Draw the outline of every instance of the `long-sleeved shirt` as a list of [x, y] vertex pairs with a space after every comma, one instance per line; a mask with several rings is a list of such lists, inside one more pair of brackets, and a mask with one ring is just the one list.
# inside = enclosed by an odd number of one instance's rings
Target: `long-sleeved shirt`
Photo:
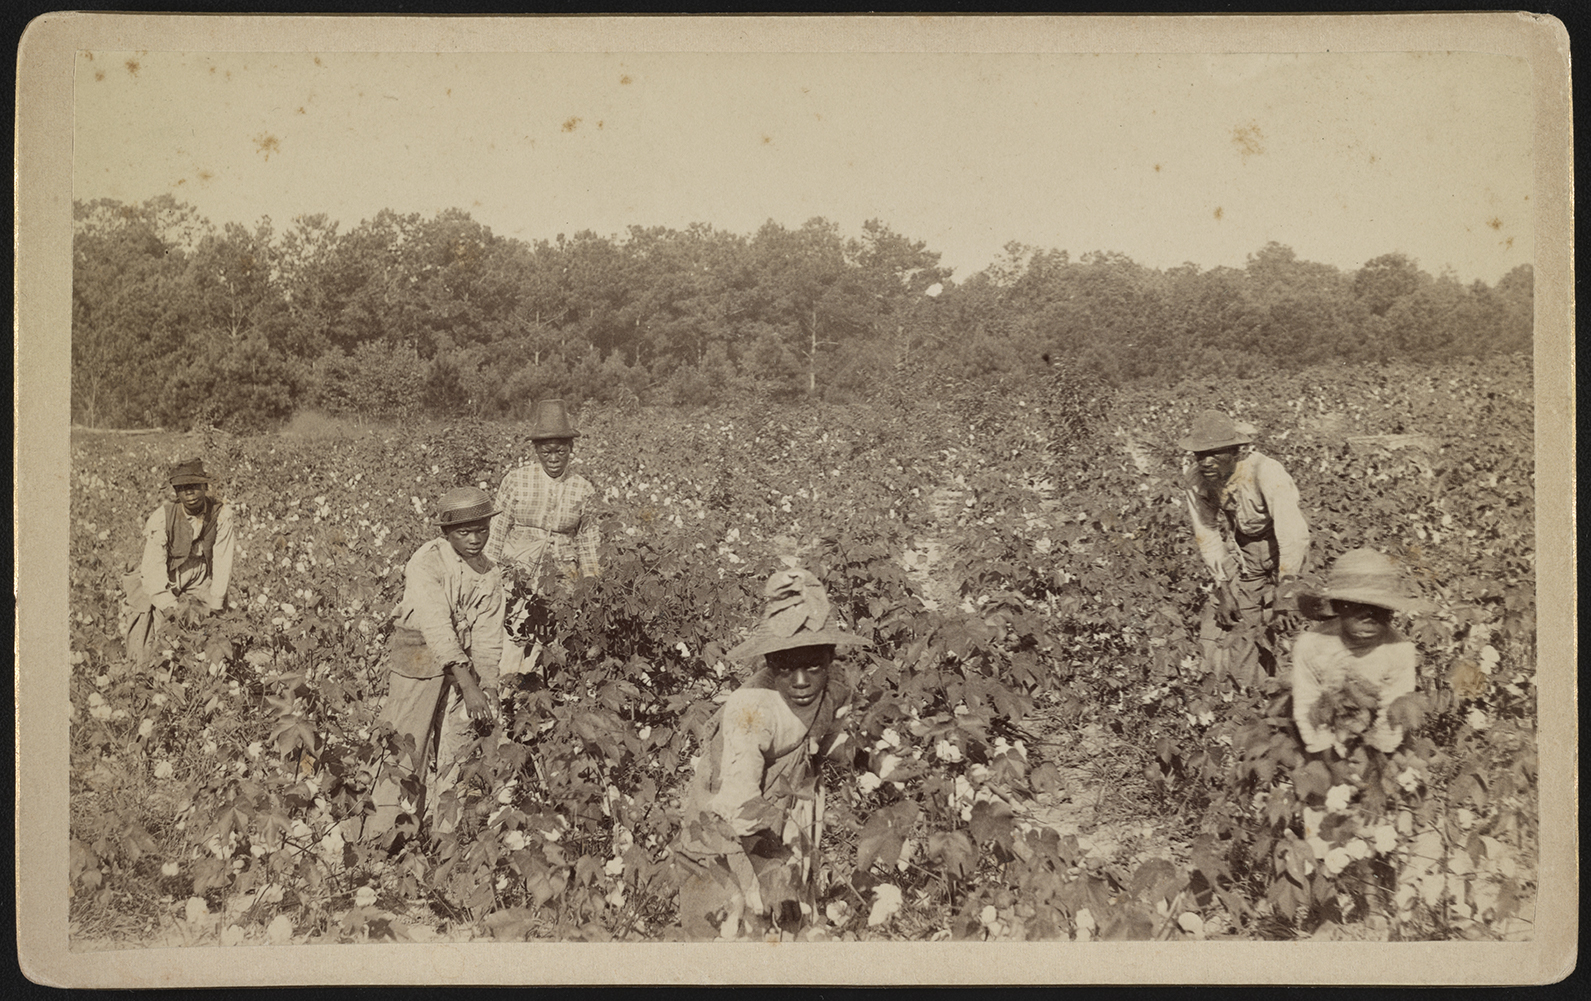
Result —
[[[208, 561], [200, 560], [193, 566], [168, 576], [168, 549], [171, 544], [167, 534], [168, 508], [163, 504], [149, 516], [143, 529], [144, 545], [140, 566], [141, 585], [154, 606], [164, 611], [174, 607], [179, 596], [195, 590], [208, 582], [208, 605], [214, 611], [222, 608], [232, 572], [235, 550], [232, 509], [223, 502], [216, 513], [216, 532], [213, 550]], [[176, 517], [187, 519], [194, 539], [200, 536], [204, 522], [203, 516], [189, 516], [180, 506]]]
[[[494, 684], [502, 655], [504, 603], [501, 570], [492, 563], [484, 573], [476, 570], [457, 554], [444, 536], [423, 544], [406, 564], [404, 594], [393, 615], [397, 626], [419, 632], [436, 664], [427, 668], [434, 671], [449, 663], [468, 659], [473, 665], [478, 679], [487, 686]], [[411, 676], [408, 660], [394, 659], [393, 671]]]
[[537, 462], [514, 468], [504, 478], [494, 500], [501, 512], [493, 518], [485, 554], [495, 562], [512, 561], [536, 573], [553, 567], [590, 576], [599, 572], [598, 551], [600, 536], [591, 502], [596, 492], [588, 480], [567, 470], [555, 481]]
[[1239, 460], [1226, 484], [1220, 489], [1218, 503], [1208, 496], [1197, 468], [1190, 467], [1183, 475], [1195, 537], [1201, 556], [1218, 582], [1238, 577], [1248, 556], [1236, 536], [1251, 538], [1274, 534], [1278, 577], [1298, 576], [1309, 551], [1309, 529], [1300, 509], [1299, 493], [1295, 482], [1279, 462], [1258, 452], [1251, 452]]
[[1323, 694], [1341, 691], [1353, 678], [1377, 693], [1378, 704], [1372, 724], [1362, 737], [1371, 745], [1390, 754], [1403, 741], [1403, 728], [1392, 726], [1386, 719], [1387, 708], [1398, 698], [1416, 689], [1418, 655], [1414, 644], [1389, 627], [1385, 641], [1364, 651], [1353, 650], [1343, 640], [1341, 619], [1331, 619], [1315, 625], [1298, 635], [1293, 648], [1293, 701], [1295, 722], [1308, 751], [1323, 751], [1337, 742], [1329, 726], [1317, 726], [1309, 720], [1310, 713]]

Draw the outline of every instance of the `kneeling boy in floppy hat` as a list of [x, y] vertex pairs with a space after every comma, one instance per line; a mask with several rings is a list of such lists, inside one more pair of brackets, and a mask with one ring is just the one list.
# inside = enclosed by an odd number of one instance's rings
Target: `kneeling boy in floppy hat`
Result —
[[211, 493], [209, 476], [197, 457], [174, 465], [168, 477], [177, 499], [165, 502], [148, 517], [143, 530], [144, 548], [138, 571], [125, 576], [121, 623], [128, 655], [139, 668], [147, 664], [167, 617], [185, 611], [194, 616], [221, 610], [230, 580], [234, 556], [232, 508]]
[[[1301, 511], [1297, 485], [1279, 462], [1252, 449], [1253, 431], [1217, 410], [1203, 411], [1179, 446], [1193, 454], [1193, 462], [1183, 475], [1196, 544], [1216, 583], [1217, 622], [1226, 629], [1242, 623], [1266, 623], [1275, 612], [1291, 612], [1296, 606], [1296, 586], [1309, 552], [1309, 529]], [[1242, 685], [1257, 683], [1261, 661], [1258, 649], [1251, 646], [1236, 652], [1234, 673]], [[1266, 663], [1266, 673], [1274, 672], [1274, 663]]]
[[811, 876], [821, 837], [822, 798], [818, 783], [820, 762], [845, 739], [838, 722], [845, 712], [850, 692], [837, 672], [830, 672], [836, 647], [865, 644], [861, 638], [839, 629], [821, 585], [807, 570], [792, 569], [775, 573], [764, 588], [767, 602], [761, 621], [747, 639], [728, 653], [732, 659], [763, 658], [763, 666], [726, 701], [704, 731], [702, 750], [686, 794], [678, 852], [690, 873], [680, 893], [681, 919], [686, 931], [698, 936], [718, 932], [717, 913], [727, 912], [723, 933], [730, 937], [741, 920], [753, 931], [767, 915], [787, 928], [799, 920], [800, 890]]
[[[359, 836], [371, 839], [392, 829], [404, 813], [414, 818], [404, 832], [412, 836], [428, 804], [431, 808], [453, 784], [458, 756], [469, 740], [473, 721], [491, 718], [502, 648], [504, 596], [499, 568], [483, 554], [495, 511], [490, 496], [475, 487], [461, 487], [448, 492], [438, 502], [435, 522], [444, 534], [422, 545], [406, 564], [404, 595], [395, 612], [396, 625], [390, 643], [389, 689], [381, 705], [380, 722], [391, 724], [400, 738], [412, 738], [414, 752], [383, 762], [372, 794], [375, 810], [366, 818]], [[438, 776], [432, 790], [424, 787], [434, 743]], [[439, 831], [452, 828], [445, 820], [436, 825]]]
[[1413, 643], [1402, 636], [1390, 623], [1394, 611], [1416, 613], [1430, 608], [1425, 602], [1408, 594], [1397, 568], [1388, 557], [1371, 549], [1358, 549], [1342, 555], [1333, 566], [1323, 591], [1300, 596], [1301, 609], [1310, 617], [1331, 616], [1301, 633], [1293, 646], [1293, 715], [1307, 752], [1334, 750], [1344, 757], [1357, 739], [1386, 754], [1397, 750], [1407, 727], [1418, 727], [1422, 719], [1416, 688], [1418, 655]]

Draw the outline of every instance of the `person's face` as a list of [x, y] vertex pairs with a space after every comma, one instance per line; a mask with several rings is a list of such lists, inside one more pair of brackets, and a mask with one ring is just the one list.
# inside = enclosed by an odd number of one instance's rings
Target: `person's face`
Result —
[[813, 705], [827, 686], [828, 674], [834, 653], [833, 646], [810, 646], [779, 651], [766, 655], [765, 660], [773, 675], [774, 687], [793, 709], [801, 709]]
[[1238, 461], [1239, 451], [1237, 445], [1227, 448], [1194, 453], [1196, 467], [1206, 483], [1213, 485], [1224, 485], [1231, 476]]
[[549, 477], [556, 479], [560, 477], [567, 467], [573, 448], [573, 439], [543, 439], [534, 443], [536, 453], [542, 467]]
[[456, 553], [462, 558], [469, 559], [481, 554], [489, 537], [490, 527], [490, 519], [482, 519], [448, 527], [444, 533]]
[[1343, 639], [1350, 647], [1361, 648], [1377, 645], [1382, 639], [1390, 624], [1392, 612], [1388, 609], [1373, 605], [1334, 600], [1333, 605], [1342, 624]]
[[203, 511], [206, 493], [206, 485], [202, 483], [193, 483], [173, 486], [177, 497], [187, 514], [198, 515]]

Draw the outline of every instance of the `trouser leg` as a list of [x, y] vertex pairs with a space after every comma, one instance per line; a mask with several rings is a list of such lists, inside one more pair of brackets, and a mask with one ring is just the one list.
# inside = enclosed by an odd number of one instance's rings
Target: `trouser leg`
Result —
[[127, 656], [138, 669], [148, 665], [153, 656], [157, 641], [165, 622], [165, 615], [158, 609], [150, 605], [145, 611], [138, 613], [127, 613], [124, 617], [125, 624], [124, 633]]
[[456, 819], [455, 809], [444, 805], [444, 795], [453, 790], [457, 784], [463, 758], [475, 738], [472, 722], [458, 687], [451, 684], [445, 697], [446, 705], [441, 714], [439, 724], [436, 774], [429, 799], [435, 828], [440, 834], [453, 831]]
[[[372, 796], [374, 812], [365, 819], [362, 838], [376, 837], [391, 829], [402, 814], [410, 814], [418, 821], [425, 806], [425, 782], [438, 720], [447, 687], [444, 675], [416, 679], [394, 674], [390, 676], [388, 694], [383, 701], [379, 721], [391, 724], [398, 735], [412, 737], [414, 742], [413, 756], [401, 751], [396, 757], [388, 756], [381, 761]], [[407, 791], [403, 787], [406, 781], [410, 787]]]

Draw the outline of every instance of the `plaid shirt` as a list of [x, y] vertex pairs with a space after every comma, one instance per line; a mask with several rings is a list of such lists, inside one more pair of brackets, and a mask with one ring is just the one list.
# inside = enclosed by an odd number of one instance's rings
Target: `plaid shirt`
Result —
[[512, 469], [504, 478], [494, 500], [501, 512], [493, 518], [485, 554], [495, 562], [510, 561], [540, 573], [544, 561], [550, 558], [556, 567], [592, 577], [598, 573], [599, 532], [593, 508], [594, 487], [583, 477], [566, 470], [560, 478], [553, 480], [537, 462]]

